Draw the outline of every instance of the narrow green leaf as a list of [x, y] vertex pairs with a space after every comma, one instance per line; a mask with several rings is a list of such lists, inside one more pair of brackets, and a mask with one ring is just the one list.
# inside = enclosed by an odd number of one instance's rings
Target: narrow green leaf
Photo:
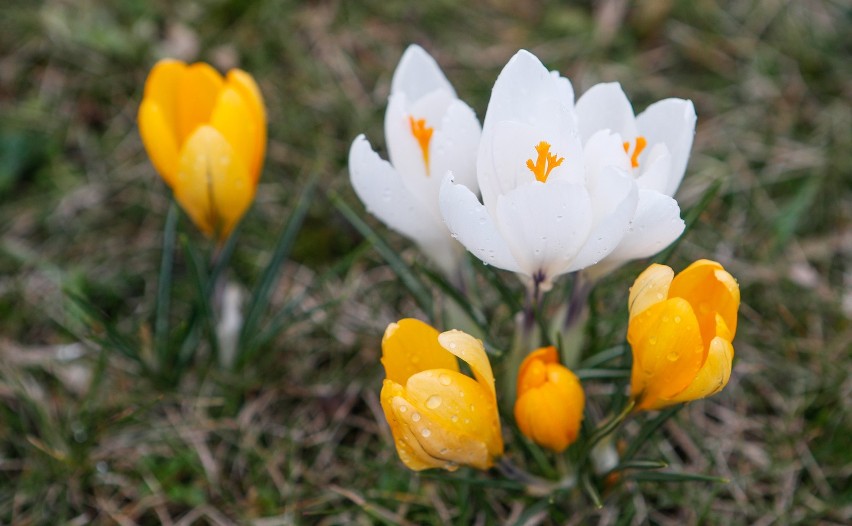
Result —
[[639, 481], [668, 482], [672, 482], [677, 483], [681, 482], [698, 481], [719, 483], [726, 484], [730, 482], [729, 479], [722, 477], [688, 473], [674, 472], [664, 472], [640, 471], [627, 475], [628, 478]]
[[590, 475], [587, 471], [581, 478], [581, 486], [586, 493], [592, 501], [595, 507], [598, 509], [602, 508], [602, 501], [600, 495], [598, 491], [595, 487]]
[[167, 367], [168, 361], [169, 345], [168, 341], [169, 333], [169, 317], [173, 267], [175, 249], [176, 233], [179, 215], [177, 203], [172, 199], [168, 212], [164, 229], [162, 250], [155, 309], [155, 322], [154, 345], [158, 363], [155, 365], [160, 369]]
[[616, 368], [603, 369], [591, 368], [589, 369], [584, 368], [574, 371], [577, 376], [580, 380], [599, 379], [613, 379], [626, 378], [630, 377], [631, 371], [628, 369], [614, 369]]
[[620, 357], [628, 350], [628, 345], [620, 344], [596, 353], [582, 361], [580, 365], [580, 369], [593, 369], [603, 364]]
[[[317, 180], [311, 179], [305, 187], [298, 199], [296, 206], [279, 236], [270, 259], [264, 270], [262, 277], [253, 291], [246, 313], [245, 321], [240, 334], [240, 349], [253, 348], [254, 344], [251, 340], [256, 334], [261, 317], [268, 307], [270, 297], [278, 282], [283, 261], [288, 257], [297, 235], [300, 230], [311, 203]], [[241, 363], [241, 359], [237, 356], [237, 363]]]
[[218, 358], [219, 352], [218, 337], [216, 331], [216, 319], [211, 306], [209, 293], [209, 278], [206, 273], [203, 265], [195, 249], [186, 236], [181, 236], [181, 244], [188, 257], [187, 258], [196, 289], [196, 307], [201, 316], [201, 320], [207, 334], [212, 356], [215, 360]]
[[625, 462], [633, 458], [633, 457], [650, 437], [669, 419], [675, 415], [683, 406], [682, 404], [665, 409], [658, 415], [652, 419], [645, 422], [641, 427], [639, 432], [635, 438], [630, 441], [630, 444], [622, 457]]
[[434, 315], [431, 295], [425, 286], [409, 267], [383, 239], [365, 222], [336, 194], [331, 194], [330, 199], [341, 214], [368, 240], [396, 274], [400, 280], [413, 296], [417, 304], [430, 318]]
[[617, 472], [627, 470], [650, 470], [663, 469], [669, 466], [667, 463], [662, 461], [656, 460], [636, 459], [620, 463], [609, 472]]
[[466, 298], [462, 294], [458, 289], [449, 282], [446, 278], [430, 269], [420, 266], [420, 271], [426, 275], [430, 280], [434, 284], [463, 310], [467, 316], [471, 319], [484, 334], [488, 334], [488, 323], [486, 318], [482, 311], [478, 309]]

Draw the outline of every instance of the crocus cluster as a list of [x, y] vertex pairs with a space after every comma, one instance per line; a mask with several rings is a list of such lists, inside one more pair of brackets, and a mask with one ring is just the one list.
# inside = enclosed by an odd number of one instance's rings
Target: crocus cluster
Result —
[[[411, 46], [405, 53], [393, 77], [385, 120], [385, 136], [390, 162], [382, 160], [363, 135], [353, 141], [348, 159], [352, 184], [370, 213], [417, 244], [448, 276], [458, 271], [462, 246], [486, 264], [517, 273], [536, 290], [548, 290], [557, 276], [582, 270], [594, 280], [630, 260], [652, 256], [673, 242], [685, 229], [674, 195], [684, 175], [697, 119], [691, 101], [671, 98], [654, 103], [637, 116], [618, 83], [596, 84], [576, 100], [571, 82], [556, 72], [548, 71], [534, 55], [522, 50], [510, 59], [496, 80], [481, 129], [472, 109], [460, 100], [435, 61], [421, 47]], [[461, 464], [486, 470], [504, 453], [498, 402], [501, 391], [481, 342], [459, 330], [441, 333], [423, 322], [407, 318], [388, 326], [381, 347], [386, 376], [380, 397], [401, 461], [411, 469], [441, 468], [454, 471]], [[719, 264], [702, 259], [676, 276], [670, 268], [654, 264], [639, 276], [630, 291], [628, 340], [633, 352], [631, 396], [634, 411], [654, 410], [712, 395], [722, 389], [730, 378], [739, 294], [736, 282]], [[513, 374], [516, 388], [513, 416], [521, 435], [558, 454], [577, 440], [584, 421], [585, 395], [580, 379], [561, 362], [556, 346], [532, 349]], [[460, 373], [458, 359], [466, 362], [474, 377]]]

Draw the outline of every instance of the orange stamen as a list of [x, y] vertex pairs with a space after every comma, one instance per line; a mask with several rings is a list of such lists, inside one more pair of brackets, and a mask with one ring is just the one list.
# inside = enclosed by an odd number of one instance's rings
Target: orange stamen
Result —
[[549, 153], [551, 145], [545, 141], [541, 141], [535, 148], [538, 155], [534, 163], [531, 158], [527, 160], [526, 165], [533, 173], [538, 181], [545, 182], [553, 169], [558, 166], [564, 161], [564, 157], [558, 157], [554, 154]]
[[[631, 164], [633, 168], [637, 168], [639, 164], [638, 158], [647, 145], [647, 140], [642, 136], [637, 136], [635, 148], [633, 153], [631, 157]], [[626, 154], [629, 153], [630, 141], [622, 143]]]
[[416, 119], [409, 115], [409, 121], [411, 129], [411, 133], [418, 142], [420, 146], [426, 170], [427, 176], [430, 175], [429, 166], [429, 147], [434, 128], [426, 126], [426, 122], [425, 119]]

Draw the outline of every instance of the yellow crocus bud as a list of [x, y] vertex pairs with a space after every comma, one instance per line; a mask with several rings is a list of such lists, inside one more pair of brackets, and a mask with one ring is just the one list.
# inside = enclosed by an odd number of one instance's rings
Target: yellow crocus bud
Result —
[[173, 191], [175, 198], [201, 231], [221, 241], [225, 240], [252, 202], [262, 166], [267, 142], [266, 115], [261, 93], [252, 76], [239, 69], [230, 70], [224, 77], [206, 63], [186, 64], [178, 60], [166, 59], [155, 64], [147, 78], [138, 115], [139, 128], [145, 148], [155, 168]]
[[[412, 471], [439, 467], [453, 472], [461, 464], [487, 470], [504, 451], [497, 406], [494, 376], [482, 342], [463, 332], [456, 330], [440, 333], [429, 325], [414, 319], [404, 319], [388, 325], [382, 341], [382, 361], [386, 374], [381, 393], [381, 403], [392, 432], [399, 457]], [[457, 357], [467, 363], [475, 378], [460, 373]]]
[[536, 443], [558, 453], [563, 451], [576, 440], [582, 422], [585, 399], [584, 392], [578, 379], [569, 369], [559, 364], [555, 347], [551, 346], [536, 350], [528, 355], [519, 367], [517, 387], [517, 397], [514, 408], [515, 420], [521, 432]]
[[631, 393], [638, 410], [655, 410], [666, 406], [707, 397], [721, 391], [729, 380], [734, 352], [732, 343], [736, 330], [740, 294], [737, 282], [719, 263], [707, 260], [698, 260], [676, 276], [670, 267], [656, 264], [650, 266], [637, 278], [630, 290], [629, 303], [630, 318], [627, 337], [633, 352], [633, 364], [631, 378]]

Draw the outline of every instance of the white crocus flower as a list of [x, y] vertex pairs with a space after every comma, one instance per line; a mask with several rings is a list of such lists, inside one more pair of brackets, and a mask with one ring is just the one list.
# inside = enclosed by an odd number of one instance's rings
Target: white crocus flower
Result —
[[[605, 257], [617, 246], [627, 229], [637, 206], [637, 185], [629, 173], [584, 152], [573, 108], [573, 91], [568, 80], [548, 71], [534, 55], [522, 49], [508, 62], [495, 83], [485, 118], [477, 162], [477, 175], [483, 199], [482, 205], [472, 191], [446, 177], [442, 185], [440, 196], [441, 211], [450, 230], [465, 247], [487, 264], [522, 274], [530, 282], [547, 291], [555, 277], [596, 263]], [[587, 153], [606, 151], [619, 139], [607, 132], [600, 132], [588, 142]]]
[[696, 118], [692, 101], [672, 98], [654, 103], [636, 118], [632, 106], [618, 83], [602, 83], [594, 86], [578, 99], [575, 109], [582, 139], [586, 148], [601, 130], [608, 130], [620, 139], [612, 145], [609, 152], [601, 152], [622, 168], [633, 174], [639, 187], [639, 202], [630, 228], [616, 249], [599, 264], [587, 271], [593, 275], [603, 275], [629, 260], [647, 257], [658, 253], [681, 235], [685, 227], [677, 201], [672, 198], [684, 175], [693, 140]]
[[438, 196], [441, 180], [448, 171], [452, 171], [459, 182], [476, 192], [475, 163], [481, 128], [473, 110], [458, 98], [453, 88], [433, 58], [419, 46], [412, 45], [405, 51], [393, 76], [390, 96], [385, 118], [385, 133], [390, 162], [380, 159], [364, 135], [359, 135], [352, 144], [349, 156], [349, 168], [353, 187], [370, 212], [388, 226], [414, 241], [449, 276], [454, 277], [463, 249], [451, 237], [441, 217], [438, 205]]

